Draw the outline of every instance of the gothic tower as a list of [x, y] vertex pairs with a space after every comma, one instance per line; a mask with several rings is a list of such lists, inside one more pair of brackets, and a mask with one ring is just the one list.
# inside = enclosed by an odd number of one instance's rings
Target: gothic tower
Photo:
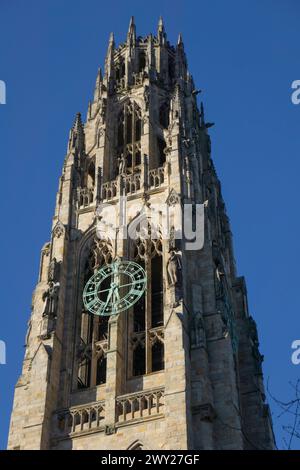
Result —
[[[199, 93], [189, 72], [181, 34], [175, 47], [169, 43], [162, 19], [158, 23], [157, 36], [138, 37], [132, 17], [125, 43], [117, 47], [111, 33], [103, 72], [98, 71], [93, 99], [89, 104], [85, 124], [78, 113], [71, 130], [58, 190], [50, 240], [42, 248], [38, 283], [33, 295], [22, 373], [16, 385], [8, 445], [12, 449], [273, 449], [274, 441], [269, 408], [265, 401], [261, 362], [256, 325], [248, 310], [245, 279], [237, 275], [232, 245], [232, 236], [219, 181], [211, 157], [211, 145], [208, 129], [212, 124], [205, 121], [203, 103], [198, 109], [197, 98]], [[143, 294], [124, 310], [110, 315], [98, 315], [90, 312], [83, 300], [84, 286], [93, 275], [126, 262], [128, 266], [140, 266], [145, 274]], [[101, 282], [104, 308], [113, 300], [121, 288], [107, 277]], [[185, 232], [184, 219], [186, 212], [191, 214], [194, 239]], [[134, 237], [128, 234], [130, 226]]]

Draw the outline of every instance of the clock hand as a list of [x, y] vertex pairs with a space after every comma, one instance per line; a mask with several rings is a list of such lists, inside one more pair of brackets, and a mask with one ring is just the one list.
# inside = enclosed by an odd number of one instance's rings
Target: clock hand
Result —
[[138, 284], [138, 283], [142, 284], [143, 282], [143, 280], [138, 280], [133, 281], [130, 283], [122, 285], [119, 286], [119, 289], [124, 287], [131, 286], [134, 284]]
[[109, 302], [114, 290], [114, 286], [113, 288], [111, 288], [109, 293], [107, 297], [106, 303], [105, 303], [103, 308], [101, 309], [104, 310], [105, 310], [106, 306], [107, 308], [108, 302]]
[[111, 289], [111, 287], [100, 291], [97, 291], [98, 294], [112, 290]]

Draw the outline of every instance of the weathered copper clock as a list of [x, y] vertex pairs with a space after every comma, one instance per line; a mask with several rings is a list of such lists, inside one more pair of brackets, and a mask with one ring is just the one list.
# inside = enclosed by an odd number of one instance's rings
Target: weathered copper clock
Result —
[[85, 286], [83, 293], [83, 300], [85, 308], [90, 312], [96, 315], [103, 316], [115, 315], [130, 308], [141, 298], [146, 289], [146, 275], [145, 271], [139, 264], [132, 262], [117, 260], [112, 263], [104, 266], [95, 273], [88, 281]]

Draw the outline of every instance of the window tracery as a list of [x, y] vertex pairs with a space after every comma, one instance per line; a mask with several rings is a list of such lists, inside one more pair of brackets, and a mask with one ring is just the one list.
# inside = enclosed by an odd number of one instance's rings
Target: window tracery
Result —
[[163, 267], [162, 258], [163, 250], [160, 232], [155, 239], [151, 229], [151, 225], [148, 221], [147, 224], [141, 223], [137, 225], [138, 238], [132, 244], [132, 259], [136, 262], [143, 266], [147, 274], [148, 284], [147, 290], [143, 297], [134, 306], [129, 316], [130, 341], [129, 345], [132, 361], [131, 374], [134, 376], [141, 375], [160, 370], [164, 368], [163, 325], [164, 325], [163, 310]]
[[117, 162], [120, 161], [125, 160], [126, 168], [125, 167], [126, 173], [133, 173], [141, 164], [141, 147], [142, 125], [142, 116], [140, 108], [135, 101], [126, 102], [118, 117], [117, 144]]
[[[97, 317], [87, 312], [83, 311], [81, 316], [80, 343], [78, 350], [78, 388], [88, 388], [96, 385], [100, 385], [106, 382], [106, 355], [108, 340], [108, 317]], [[112, 243], [108, 240], [103, 240], [95, 237], [92, 242], [89, 248], [84, 265], [82, 279], [82, 288], [88, 280], [98, 269], [105, 264], [110, 264], [112, 261]]]

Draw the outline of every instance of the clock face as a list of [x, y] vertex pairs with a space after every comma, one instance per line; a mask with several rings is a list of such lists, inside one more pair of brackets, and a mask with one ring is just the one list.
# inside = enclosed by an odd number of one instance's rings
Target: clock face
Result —
[[134, 262], [122, 261], [118, 260], [110, 264], [104, 266], [95, 273], [89, 280], [85, 286], [83, 293], [83, 300], [85, 308], [90, 312], [96, 315], [103, 316], [114, 315], [126, 310], [136, 303], [142, 296], [146, 289], [146, 274], [143, 268], [138, 264]]

